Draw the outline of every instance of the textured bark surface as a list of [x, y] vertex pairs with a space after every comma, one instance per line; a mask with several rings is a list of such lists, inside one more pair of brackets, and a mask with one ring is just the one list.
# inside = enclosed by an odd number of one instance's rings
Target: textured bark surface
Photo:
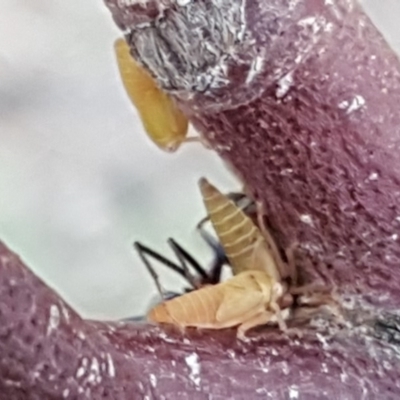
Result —
[[82, 320], [67, 304], [27, 269], [16, 255], [0, 244], [0, 400], [53, 399], [222, 399], [335, 399], [398, 399], [400, 358], [395, 355], [400, 342], [395, 320], [388, 318], [377, 321], [365, 314], [358, 313], [357, 320], [349, 314], [347, 324], [341, 328], [335, 323], [320, 325], [316, 319], [314, 325], [301, 329], [301, 337], [294, 332], [286, 336], [274, 329], [264, 328], [252, 333], [248, 343], [237, 342], [234, 331], [209, 332], [188, 330], [184, 335], [172, 328], [164, 329], [140, 323], [107, 323]]
[[[113, 15], [118, 24], [124, 29], [134, 56], [147, 66], [163, 87], [175, 94], [196, 127], [219, 153], [237, 172], [255, 198], [263, 202], [269, 224], [274, 232], [282, 250], [297, 242], [297, 260], [305, 280], [321, 279], [333, 282], [343, 291], [361, 294], [365, 300], [375, 305], [396, 309], [399, 304], [400, 270], [400, 150], [400, 61], [357, 3], [352, 0], [329, 2], [322, 0], [293, 2], [280, 0], [246, 2], [238, 0], [209, 1], [204, 0], [180, 6], [169, 2], [146, 1], [158, 16], [149, 24], [137, 24], [132, 10], [138, 5], [120, 3]], [[116, 1], [106, 0], [110, 7]]]
[[84, 321], [36, 277], [4, 245], [0, 247], [0, 399], [227, 399], [269, 398], [282, 399], [398, 399], [400, 391], [399, 367], [400, 317], [393, 312], [399, 305], [399, 269], [400, 251], [398, 229], [400, 222], [400, 112], [400, 63], [375, 28], [354, 1], [220, 0], [175, 1], [169, 0], [106, 0], [116, 22], [125, 32], [133, 53], [168, 91], [174, 94], [196, 126], [243, 179], [251, 193], [263, 202], [270, 224], [283, 250], [297, 241], [296, 259], [305, 280], [320, 279], [334, 282], [343, 294], [344, 321], [330, 320], [324, 314], [303, 325], [293, 320], [300, 338], [292, 330], [289, 336], [270, 328], [259, 329], [248, 343], [237, 342], [232, 331], [183, 333], [136, 323], [108, 323]]

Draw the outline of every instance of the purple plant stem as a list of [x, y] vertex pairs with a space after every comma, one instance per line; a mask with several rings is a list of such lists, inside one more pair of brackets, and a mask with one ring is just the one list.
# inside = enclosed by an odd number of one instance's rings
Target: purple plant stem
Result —
[[[172, 330], [137, 324], [84, 321], [25, 267], [19, 259], [4, 246], [0, 246], [0, 399], [146, 399], [243, 399], [247, 398], [306, 399], [397, 399], [399, 395], [399, 316], [367, 308], [365, 300], [389, 310], [399, 306], [399, 197], [400, 85], [400, 62], [357, 4], [351, 0], [323, 1], [254, 0], [244, 3], [238, 0], [220, 0], [216, 9], [216, 0], [197, 0], [180, 7], [170, 0], [142, 2], [105, 0], [118, 24], [125, 31], [135, 57], [145, 65], [165, 89], [174, 94], [196, 126], [243, 179], [251, 192], [263, 202], [269, 223], [283, 250], [298, 241], [296, 256], [304, 280], [315, 278], [331, 279], [354, 303], [353, 310], [345, 311], [345, 325], [322, 318], [298, 328], [301, 338], [265, 328], [255, 333], [249, 343], [237, 342], [233, 331], [188, 331], [183, 334]], [[361, 303], [348, 295], [359, 291]]]
[[370, 399], [377, 398], [394, 399], [399, 390], [398, 370], [400, 362], [394, 353], [399, 344], [393, 341], [395, 329], [379, 327], [376, 322], [366, 319], [363, 326], [358, 325], [350, 329], [339, 330], [335, 324], [327, 330], [307, 328], [302, 331], [302, 337], [284, 335], [275, 329], [261, 329], [247, 344], [237, 341], [233, 330], [212, 332], [188, 330], [184, 335], [176, 331], [138, 323], [96, 322], [83, 320], [54, 292], [28, 270], [17, 256], [0, 243], [0, 400], [89, 399], [131, 400], [136, 399], [253, 399], [262, 398], [287, 399], [291, 398], [308, 399]]
[[[116, 4], [115, 0], [106, 0], [116, 22], [124, 30], [134, 56], [146, 66], [164, 88], [176, 97], [196, 127], [245, 182], [247, 188], [264, 206], [267, 221], [283, 251], [296, 244], [296, 259], [304, 281], [318, 279], [333, 283], [343, 292], [361, 295], [366, 302], [375, 306], [396, 309], [400, 302], [400, 117], [400, 61], [355, 0], [301, 0], [296, 2], [283, 0], [225, 1], [201, 0], [180, 6], [171, 1], [147, 1], [145, 6]], [[151, 24], [138, 24], [146, 15]]]

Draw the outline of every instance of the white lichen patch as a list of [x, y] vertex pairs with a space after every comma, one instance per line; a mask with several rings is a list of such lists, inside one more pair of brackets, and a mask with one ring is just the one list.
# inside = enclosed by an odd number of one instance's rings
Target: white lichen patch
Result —
[[64, 399], [68, 398], [70, 391], [69, 393], [69, 389], [65, 389], [62, 393], [63, 399]]
[[191, 371], [189, 377], [196, 386], [199, 386], [201, 382], [200, 374], [201, 368], [198, 355], [195, 353], [191, 353], [191, 354], [186, 357], [185, 356], [185, 361]]
[[399, 237], [400, 236], [396, 233], [397, 234], [393, 234], [391, 237], [391, 240], [396, 241]]
[[50, 314], [47, 329], [47, 336], [49, 336], [52, 332], [58, 328], [60, 321], [60, 313], [59, 309], [56, 305], [52, 304], [50, 308]]
[[154, 374], [150, 374], [149, 377], [150, 383], [153, 388], [156, 388], [157, 384], [157, 378]]

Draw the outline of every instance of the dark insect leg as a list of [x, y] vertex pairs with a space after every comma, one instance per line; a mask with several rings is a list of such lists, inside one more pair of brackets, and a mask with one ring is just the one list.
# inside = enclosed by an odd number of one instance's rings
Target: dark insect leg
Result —
[[248, 196], [245, 194], [241, 192], [230, 192], [225, 196], [235, 203], [235, 205], [243, 211], [246, 215], [255, 214], [257, 211], [255, 202]]
[[[208, 282], [209, 278], [208, 274], [200, 264], [185, 250], [177, 243], [173, 238], [168, 239], [168, 243], [171, 247], [181, 264], [184, 276], [186, 280], [190, 283], [192, 287], [198, 289], [204, 282]], [[200, 283], [190, 272], [186, 262], [188, 262], [191, 267], [198, 273], [201, 278]]]
[[213, 250], [214, 256], [210, 269], [208, 276], [209, 282], [211, 284], [218, 284], [221, 278], [222, 268], [224, 264], [229, 264], [229, 261], [221, 244], [211, 235], [204, 229], [202, 224], [199, 224], [198, 227], [199, 232], [203, 239], [209, 246]]
[[154, 281], [156, 285], [157, 289], [161, 296], [163, 300], [167, 297], [159, 281], [159, 278], [153, 267], [151, 265], [146, 256], [152, 257], [158, 261], [176, 272], [182, 276], [186, 278], [185, 272], [183, 268], [175, 264], [163, 256], [138, 242], [134, 242], [134, 247], [137, 251], [141, 259], [148, 270]]

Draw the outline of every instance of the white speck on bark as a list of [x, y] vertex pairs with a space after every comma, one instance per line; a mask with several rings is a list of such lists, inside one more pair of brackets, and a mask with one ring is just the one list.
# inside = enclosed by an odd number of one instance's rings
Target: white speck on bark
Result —
[[154, 388], [156, 388], [157, 384], [157, 379], [155, 375], [154, 374], [150, 374], [149, 377], [151, 386]]
[[286, 168], [282, 170], [281, 170], [280, 174], [283, 176], [287, 176], [293, 173], [293, 169], [291, 168]]
[[296, 386], [292, 386], [290, 387], [289, 388], [289, 398], [292, 399], [298, 399], [299, 397], [299, 391], [297, 387]]
[[47, 332], [47, 336], [49, 336], [52, 332], [53, 331], [58, 328], [60, 321], [60, 312], [57, 306], [53, 304], [50, 308], [50, 315], [48, 323]]
[[185, 356], [185, 361], [191, 371], [189, 377], [196, 386], [199, 386], [201, 381], [200, 374], [201, 367], [199, 362], [199, 358], [197, 354], [195, 353], [191, 353], [191, 354], [186, 357]]
[[341, 109], [346, 110], [346, 113], [349, 114], [362, 108], [366, 103], [365, 98], [360, 95], [356, 95], [351, 101], [345, 100], [338, 104], [338, 107]]
[[81, 378], [85, 374], [87, 367], [88, 363], [88, 359], [83, 357], [81, 365], [78, 369], [76, 373], [76, 378]]
[[300, 219], [302, 222], [312, 226], [313, 225], [313, 221], [311, 216], [308, 214], [302, 214], [304, 215], [300, 215]]
[[285, 96], [288, 92], [293, 84], [293, 75], [292, 71], [281, 78], [278, 82], [278, 87], [276, 91], [276, 96], [277, 98], [281, 98]]
[[66, 399], [69, 395], [69, 389], [65, 389], [62, 393], [63, 398]]
[[108, 352], [107, 355], [107, 357], [108, 373], [110, 377], [115, 377], [115, 368], [112, 357], [111, 356]]
[[248, 84], [252, 82], [257, 75], [261, 72], [264, 62], [265, 57], [263, 56], [257, 56], [252, 63], [248, 74], [246, 79], [246, 83]]
[[379, 176], [380, 175], [376, 172], [374, 172], [370, 174], [368, 178], [370, 181], [374, 181], [378, 180]]
[[289, 369], [288, 363], [286, 362], [282, 362], [281, 367], [282, 371], [284, 375], [288, 375], [290, 370]]
[[329, 347], [329, 345], [326, 339], [322, 334], [318, 333], [316, 333], [316, 336], [319, 340], [322, 345], [324, 350], [328, 349]]
[[69, 323], [70, 319], [69, 311], [63, 301], [59, 301], [62, 314], [66, 322]]
[[227, 352], [228, 356], [232, 359], [235, 359], [236, 358], [236, 354], [232, 349], [228, 349]]
[[100, 383], [101, 381], [100, 368], [99, 363], [96, 357], [93, 357], [92, 362], [90, 368], [90, 373], [88, 377], [87, 378], [87, 382], [90, 383]]
[[5, 385], [11, 387], [21, 387], [21, 382], [19, 382], [11, 380], [6, 379], [4, 382]]

